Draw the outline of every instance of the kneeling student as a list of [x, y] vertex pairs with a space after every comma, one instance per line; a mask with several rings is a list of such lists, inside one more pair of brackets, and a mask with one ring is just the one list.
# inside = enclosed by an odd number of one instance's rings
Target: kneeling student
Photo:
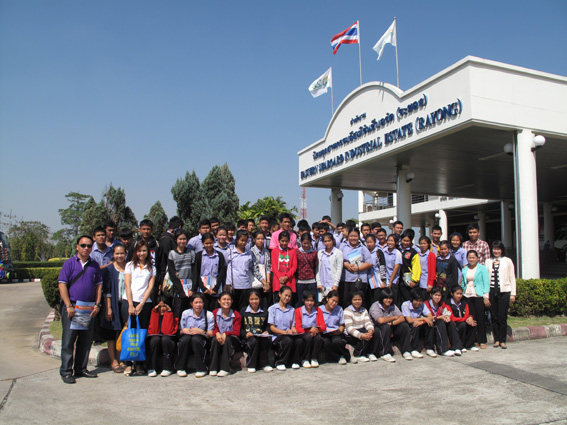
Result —
[[219, 299], [220, 308], [215, 309], [213, 312], [215, 323], [211, 348], [211, 361], [210, 376], [224, 377], [230, 374], [230, 361], [234, 355], [235, 349], [240, 343], [239, 339], [241, 326], [241, 317], [239, 313], [231, 308], [233, 300], [231, 294], [227, 292], [221, 292]]
[[433, 350], [433, 344], [429, 345], [429, 335], [431, 328], [433, 325], [433, 315], [425, 305], [423, 302], [423, 296], [421, 291], [419, 288], [415, 288], [410, 291], [410, 301], [405, 301], [402, 305], [402, 312], [411, 329], [411, 355], [415, 358], [423, 358], [423, 355], [418, 351], [419, 338], [422, 333], [425, 335], [426, 347], [429, 355], [436, 358], [436, 354]]

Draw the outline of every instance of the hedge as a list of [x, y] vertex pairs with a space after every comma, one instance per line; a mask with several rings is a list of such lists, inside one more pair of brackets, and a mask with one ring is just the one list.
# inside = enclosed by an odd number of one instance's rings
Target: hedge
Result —
[[14, 270], [13, 277], [17, 279], [41, 279], [48, 274], [52, 272], [60, 273], [61, 267], [51, 267], [35, 268], [17, 268]]
[[65, 260], [63, 259], [59, 259], [55, 261], [37, 261], [33, 262], [15, 261], [13, 263], [15, 269], [38, 268], [45, 268], [62, 267]]
[[510, 314], [516, 316], [545, 316], [567, 315], [567, 278], [553, 280], [543, 279], [517, 280], [517, 294], [516, 301], [510, 305]]
[[58, 286], [58, 281], [60, 269], [56, 268], [57, 269], [49, 269], [44, 275], [41, 281], [43, 291], [46, 301], [51, 308], [55, 308], [59, 305], [60, 297]]

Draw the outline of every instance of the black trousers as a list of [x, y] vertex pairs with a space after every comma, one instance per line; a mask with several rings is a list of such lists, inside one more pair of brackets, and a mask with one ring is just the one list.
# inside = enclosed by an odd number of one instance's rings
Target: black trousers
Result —
[[239, 311], [248, 306], [249, 302], [249, 289], [233, 289], [232, 295], [233, 301], [232, 308], [237, 311]]
[[269, 365], [268, 354], [271, 344], [271, 337], [259, 337], [253, 336], [244, 340], [244, 348], [248, 355], [246, 363], [246, 367], [249, 368], [261, 369]]
[[402, 353], [409, 352], [411, 351], [411, 338], [409, 325], [404, 321], [398, 325], [378, 324], [375, 327], [376, 337], [381, 339], [379, 347], [381, 347], [380, 356], [388, 354], [394, 355], [392, 347], [392, 335], [397, 342]]
[[183, 312], [184, 311], [189, 308], [189, 298], [187, 297], [182, 298], [176, 295], [172, 297], [167, 297], [166, 300], [167, 304], [171, 307], [174, 317], [180, 319]]
[[428, 341], [426, 347], [428, 349], [433, 349], [434, 345], [437, 349], [437, 353], [441, 354], [449, 350], [449, 340], [451, 343], [451, 349], [456, 350], [461, 350], [463, 347], [456, 327], [454, 322], [450, 321], [448, 323], [440, 319], [434, 321], [434, 325], [430, 332]]
[[433, 344], [430, 344], [430, 336], [432, 328], [427, 323], [423, 323], [418, 326], [413, 326], [413, 324], [409, 324], [410, 330], [410, 343], [411, 351], [418, 351], [419, 343], [420, 336], [424, 336], [425, 344], [425, 349], [432, 349], [434, 348]]
[[231, 371], [230, 362], [231, 358], [234, 356], [236, 349], [240, 344], [240, 340], [237, 336], [227, 335], [224, 345], [221, 345], [215, 337], [212, 338], [211, 347], [211, 365], [210, 370], [215, 371], [224, 371], [229, 372]]
[[463, 345], [463, 348], [469, 349], [475, 345], [476, 338], [476, 334], [475, 327], [469, 325], [465, 322], [455, 322], [455, 325], [458, 332], [459, 338]]
[[178, 343], [177, 351], [176, 370], [186, 370], [188, 365], [188, 359], [190, 354], [194, 354], [194, 361], [196, 372], [206, 372], [208, 369], [206, 363], [207, 348], [211, 345], [207, 337], [203, 335], [188, 335], [182, 335]]
[[474, 327], [475, 341], [480, 344], [486, 344], [487, 340], [486, 333], [486, 320], [484, 298], [482, 297], [471, 297], [466, 299], [469, 307], [469, 312], [477, 323], [477, 327]]
[[490, 292], [489, 297], [491, 305], [490, 310], [492, 319], [494, 342], [506, 343], [507, 333], [507, 319], [510, 301], [510, 292], [503, 292], [497, 293]]
[[[148, 355], [148, 360], [149, 368], [155, 370], [164, 370], [173, 371], [173, 356], [175, 349], [175, 337], [167, 335], [152, 335], [147, 337]], [[158, 364], [160, 353], [163, 357], [162, 366]]]
[[320, 334], [313, 336], [308, 331], [298, 336], [293, 337], [293, 348], [292, 363], [300, 364], [303, 361], [317, 360], [323, 343], [322, 335]]
[[346, 360], [350, 360], [350, 353], [346, 346], [346, 340], [343, 335], [322, 334], [322, 342], [323, 340], [322, 348], [327, 358], [332, 361], [337, 362], [339, 361], [340, 357], [344, 357]]
[[406, 301], [410, 300], [410, 293], [412, 289], [407, 285], [403, 282], [400, 282], [398, 286], [399, 292], [398, 297], [396, 302], [395, 302], [398, 307], [401, 308], [401, 304]]
[[[352, 346], [354, 350], [353, 354], [355, 357], [368, 356], [369, 354], [373, 354], [379, 357], [382, 350], [381, 343], [381, 338], [375, 333], [372, 338], [368, 341], [361, 339], [355, 337], [351, 335], [347, 335], [346, 339], [348, 344]], [[358, 329], [359, 332], [363, 333], [367, 333], [367, 329]]]
[[278, 335], [272, 342], [273, 347], [275, 356], [275, 365], [278, 366], [279, 365], [290, 366], [290, 360], [293, 349], [293, 338], [298, 338], [285, 335]]
[[93, 335], [94, 323], [97, 317], [91, 319], [88, 330], [70, 330], [71, 319], [68, 316], [66, 306], [61, 304], [62, 339], [61, 342], [61, 358], [60, 375], [64, 376], [72, 374], [74, 370], [78, 375], [87, 368], [89, 355], [93, 340]]

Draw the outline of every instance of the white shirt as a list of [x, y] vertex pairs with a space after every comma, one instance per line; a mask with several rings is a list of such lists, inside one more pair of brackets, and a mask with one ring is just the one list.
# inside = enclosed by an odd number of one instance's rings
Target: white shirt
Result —
[[[129, 262], [125, 268], [125, 275], [129, 274], [132, 276], [131, 283], [131, 288], [133, 300], [135, 302], [141, 302], [143, 298], [144, 294], [148, 287], [149, 283], [151, 277], [156, 275], [156, 269], [153, 265], [151, 270], [146, 266], [141, 270], [139, 266], [135, 268], [133, 262]], [[125, 292], [122, 298], [123, 300], [127, 300], [127, 296]], [[149, 297], [146, 302], [150, 302], [152, 301]]]

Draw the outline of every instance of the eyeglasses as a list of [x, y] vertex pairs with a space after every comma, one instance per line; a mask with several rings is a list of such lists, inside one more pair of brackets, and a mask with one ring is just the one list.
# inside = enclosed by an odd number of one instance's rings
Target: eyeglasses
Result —
[[86, 248], [91, 249], [93, 245], [91, 244], [80, 244], [79, 246], [82, 248]]

